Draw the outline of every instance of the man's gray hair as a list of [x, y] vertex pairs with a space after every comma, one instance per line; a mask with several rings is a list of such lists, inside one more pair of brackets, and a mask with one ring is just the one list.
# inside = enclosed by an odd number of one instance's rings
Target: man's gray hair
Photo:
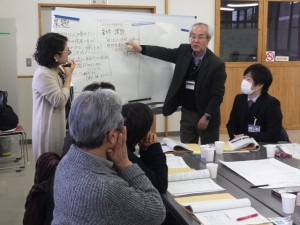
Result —
[[122, 105], [122, 101], [119, 95], [115, 91], [108, 89], [102, 89], [100, 88], [94, 92], [90, 91], [82, 92], [75, 100], [72, 105], [69, 116], [69, 130], [74, 144], [79, 147], [88, 148], [93, 148], [101, 146], [106, 135], [110, 131], [114, 129], [119, 129], [123, 123], [123, 118], [121, 114]]
[[191, 26], [191, 28], [189, 34], [191, 35], [192, 28], [196, 26], [206, 26], [208, 31], [207, 34], [208, 39], [211, 39], [213, 35], [213, 28], [207, 24], [202, 22], [198, 22], [194, 24]]

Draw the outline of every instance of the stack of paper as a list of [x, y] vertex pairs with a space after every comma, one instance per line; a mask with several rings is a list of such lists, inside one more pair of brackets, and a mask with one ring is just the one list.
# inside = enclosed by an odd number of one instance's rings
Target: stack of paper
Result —
[[172, 139], [168, 138], [164, 138], [162, 141], [162, 146], [163, 152], [181, 152], [193, 152], [193, 149], [188, 146], [185, 144], [178, 141], [176, 141]]
[[212, 192], [223, 191], [224, 189], [218, 185], [210, 178], [210, 174], [207, 169], [203, 170], [193, 170], [189, 167], [187, 165], [181, 157], [177, 156], [167, 157], [167, 163], [169, 170], [169, 177], [168, 190], [172, 195], [177, 196], [198, 193], [203, 193]]
[[237, 225], [258, 224], [262, 224], [266, 225], [268, 224], [272, 225], [272, 223], [260, 214], [252, 207], [251, 208], [251, 203], [249, 199], [245, 198], [246, 199], [227, 199], [219, 200], [205, 201], [193, 203], [187, 207], [192, 211], [197, 219], [204, 225], [214, 225], [218, 224], [227, 225]]
[[224, 152], [233, 152], [240, 151], [259, 150], [260, 148], [259, 144], [255, 141], [255, 139], [248, 136], [243, 136], [234, 139], [230, 141], [225, 143], [224, 148]]
[[[262, 216], [251, 207], [250, 199], [238, 199], [234, 198], [231, 194], [227, 193], [222, 193], [220, 194], [212, 194], [206, 195], [185, 197], [181, 197], [175, 198], [176, 201], [187, 209], [187, 211], [193, 215], [198, 222], [204, 225], [208, 225], [223, 224], [227, 225], [242, 224], [256, 224], [271, 225], [272, 223]], [[252, 217], [248, 216], [250, 215], [255, 215]], [[247, 216], [251, 218], [246, 219]], [[239, 219], [239, 221], [236, 220]]]
[[252, 160], [244, 161], [237, 161], [231, 162], [219, 161], [238, 174], [243, 177], [254, 185], [257, 186], [264, 185], [264, 187], [260, 187], [266, 189], [286, 187], [300, 186], [300, 170], [277, 160], [273, 158], [269, 159]]

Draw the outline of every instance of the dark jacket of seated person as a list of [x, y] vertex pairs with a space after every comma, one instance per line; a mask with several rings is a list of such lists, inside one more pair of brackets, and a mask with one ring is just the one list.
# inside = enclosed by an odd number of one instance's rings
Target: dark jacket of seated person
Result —
[[94, 92], [84, 92], [79, 95], [72, 104], [69, 116], [69, 131], [73, 142], [67, 154], [63, 157], [56, 170], [54, 182], [54, 199], [55, 207], [53, 213], [53, 218], [52, 225], [70, 224], [75, 225], [109, 224], [120, 225], [128, 224], [135, 225], [145, 224], [152, 225], [159, 225], [165, 220], [165, 208], [159, 193], [154, 187], [144, 173], [137, 164], [132, 163], [128, 158], [126, 143], [127, 132], [121, 112], [122, 108], [122, 101], [120, 97], [116, 92], [106, 89], [99, 89]]
[[36, 169], [35, 173], [34, 184], [31, 189], [27, 197], [25, 205], [25, 211], [23, 219], [23, 225], [50, 225], [53, 217], [54, 202], [53, 197], [53, 190], [54, 176], [56, 168], [61, 159], [60, 156], [53, 152], [48, 152], [42, 154], [38, 159], [36, 163]]
[[[233, 106], [227, 126], [227, 128], [230, 139], [234, 139], [234, 134], [238, 134], [242, 133], [245, 135], [252, 137], [259, 142], [275, 142], [280, 141], [280, 132], [282, 128], [282, 115], [280, 106], [280, 102], [275, 98], [266, 93], [261, 95], [260, 95], [256, 101], [253, 105], [249, 111], [248, 106], [247, 100], [248, 96], [245, 94], [240, 94], [236, 96], [234, 102]], [[253, 124], [256, 119], [255, 125], [260, 127], [260, 132], [248, 132], [248, 126]]]
[[[241, 89], [244, 94], [238, 94], [235, 98], [229, 120], [227, 124], [227, 128], [230, 139], [240, 136], [245, 135], [252, 137], [258, 142], [276, 142], [281, 141], [282, 119], [283, 118], [280, 106], [280, 102], [274, 97], [268, 94], [268, 89], [272, 82], [272, 75], [269, 69], [260, 64], [253, 64], [244, 71], [244, 78], [241, 85]], [[252, 104], [248, 101], [251, 100]]]
[[[122, 106], [122, 114], [124, 118], [126, 118], [124, 123], [126, 127], [127, 131], [127, 142], [128, 156], [131, 161], [138, 164], [140, 168], [144, 171], [146, 175], [152, 183], [155, 188], [161, 193], [166, 193], [168, 186], [168, 168], [166, 162], [166, 157], [162, 150], [161, 144], [157, 142], [157, 138], [156, 134], [150, 132], [151, 127], [153, 122], [153, 114], [150, 108], [146, 105], [142, 103], [129, 103]], [[139, 150], [140, 158], [135, 153], [137, 144], [139, 146]]]

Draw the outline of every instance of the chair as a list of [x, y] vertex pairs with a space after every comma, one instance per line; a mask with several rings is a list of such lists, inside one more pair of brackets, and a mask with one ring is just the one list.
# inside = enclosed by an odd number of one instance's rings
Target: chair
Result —
[[[14, 137], [18, 138], [18, 144], [19, 148], [18, 151], [13, 151], [13, 149], [7, 149], [12, 154], [7, 154], [7, 156], [0, 157], [0, 171], [4, 170], [15, 169], [16, 169], [16, 172], [19, 172], [29, 164], [28, 154], [26, 133], [24, 129], [21, 125], [18, 125], [15, 130], [11, 131], [4, 132], [0, 132], [0, 139], [5, 139], [9, 138], [11, 141]], [[8, 143], [6, 147], [12, 148], [10, 147]]]

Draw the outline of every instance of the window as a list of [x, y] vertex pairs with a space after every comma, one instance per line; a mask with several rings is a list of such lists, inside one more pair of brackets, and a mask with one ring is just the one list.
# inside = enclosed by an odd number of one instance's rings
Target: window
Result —
[[220, 25], [220, 57], [223, 61], [228, 62], [238, 62], [257, 61], [257, 51], [258, 29], [258, 2], [252, 1], [250, 5], [249, 2], [241, 1], [227, 1], [221, 0]]
[[267, 44], [267, 51], [274, 51], [276, 56], [275, 61], [300, 61], [300, 46], [299, 33], [300, 31], [299, 26], [300, 2], [269, 2], [268, 5]]

